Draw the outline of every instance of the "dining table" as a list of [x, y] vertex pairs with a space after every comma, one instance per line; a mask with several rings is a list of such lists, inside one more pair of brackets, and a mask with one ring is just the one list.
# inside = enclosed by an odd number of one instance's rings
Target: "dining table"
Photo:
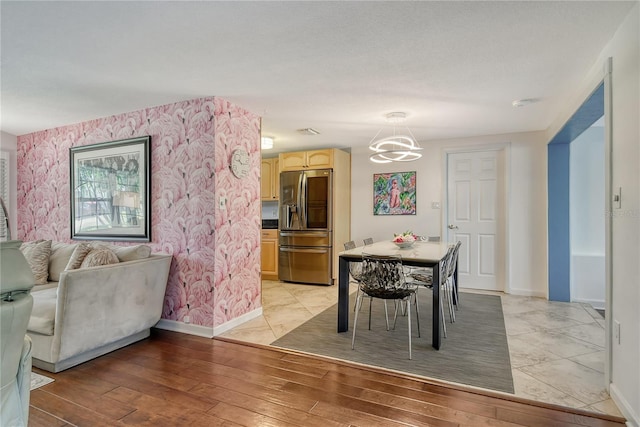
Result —
[[[437, 242], [417, 241], [409, 247], [401, 248], [392, 241], [379, 241], [369, 245], [357, 247], [353, 249], [343, 251], [339, 253], [338, 300], [338, 333], [347, 332], [349, 328], [349, 262], [361, 262], [363, 255], [399, 256], [402, 260], [403, 265], [433, 269], [433, 284], [440, 283], [440, 266], [445, 260], [449, 246], [448, 242]], [[441, 318], [439, 309], [440, 303], [440, 286], [431, 286], [432, 292], [432, 345], [437, 351], [441, 348]], [[453, 269], [454, 281], [456, 288], [458, 284], [457, 276], [458, 271], [457, 262]], [[459, 296], [457, 289], [453, 296]], [[457, 298], [453, 302], [457, 304]]]

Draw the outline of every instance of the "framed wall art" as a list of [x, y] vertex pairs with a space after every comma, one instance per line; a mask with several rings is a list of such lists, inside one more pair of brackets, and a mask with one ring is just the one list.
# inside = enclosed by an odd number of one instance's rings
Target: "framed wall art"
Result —
[[416, 171], [409, 172], [404, 172], [382, 173], [373, 175], [373, 215], [416, 215]]
[[145, 136], [130, 139], [108, 142], [70, 148], [71, 239], [123, 241], [138, 241], [149, 242], [151, 238], [151, 223], [150, 201], [151, 175], [150, 152], [151, 136]]

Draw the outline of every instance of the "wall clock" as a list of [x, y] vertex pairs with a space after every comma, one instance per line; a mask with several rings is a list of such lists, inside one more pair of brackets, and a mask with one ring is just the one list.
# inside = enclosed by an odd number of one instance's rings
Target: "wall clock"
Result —
[[230, 163], [230, 168], [233, 174], [238, 178], [245, 178], [249, 174], [250, 168], [249, 159], [249, 155], [246, 150], [240, 148], [233, 150]]

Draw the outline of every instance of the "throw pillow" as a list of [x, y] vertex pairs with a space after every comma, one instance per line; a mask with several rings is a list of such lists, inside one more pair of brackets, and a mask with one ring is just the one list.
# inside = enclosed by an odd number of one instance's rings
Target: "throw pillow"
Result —
[[77, 246], [77, 243], [72, 243], [52, 242], [51, 248], [51, 252], [49, 260], [49, 280], [57, 282], [61, 273], [64, 271], [73, 253]]
[[85, 268], [105, 265], [114, 264], [119, 262], [117, 255], [109, 249], [105, 248], [99, 248], [95, 249], [92, 249], [85, 257], [80, 266], [80, 268]]
[[64, 270], [72, 270], [77, 269], [81, 267], [82, 263], [87, 255], [92, 250], [91, 246], [87, 243], [79, 243], [75, 248]]
[[47, 284], [48, 276], [49, 259], [51, 252], [51, 248], [52, 240], [41, 240], [43, 241], [27, 242], [22, 244], [20, 248], [31, 268], [34, 278], [34, 285], [42, 285]]
[[146, 245], [137, 245], [133, 246], [124, 246], [116, 248], [114, 251], [118, 257], [121, 263], [122, 262], [144, 259], [148, 258], [151, 253], [151, 248]]

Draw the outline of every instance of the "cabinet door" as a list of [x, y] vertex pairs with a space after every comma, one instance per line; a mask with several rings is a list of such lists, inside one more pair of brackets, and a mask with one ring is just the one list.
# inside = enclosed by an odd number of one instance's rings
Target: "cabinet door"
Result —
[[287, 153], [281, 153], [279, 158], [281, 171], [287, 171], [302, 170], [306, 168], [306, 152], [291, 152]]
[[263, 230], [262, 234], [261, 249], [261, 269], [263, 278], [277, 278], [278, 270], [278, 261], [277, 257], [278, 253], [278, 249], [277, 230]]
[[330, 149], [326, 149], [322, 150], [318, 150], [310, 151], [306, 152], [307, 161], [306, 162], [306, 166], [311, 169], [332, 168], [333, 166], [333, 151]]
[[272, 192], [273, 182], [273, 159], [262, 159], [261, 164], [261, 200], [272, 200], [273, 196]]

